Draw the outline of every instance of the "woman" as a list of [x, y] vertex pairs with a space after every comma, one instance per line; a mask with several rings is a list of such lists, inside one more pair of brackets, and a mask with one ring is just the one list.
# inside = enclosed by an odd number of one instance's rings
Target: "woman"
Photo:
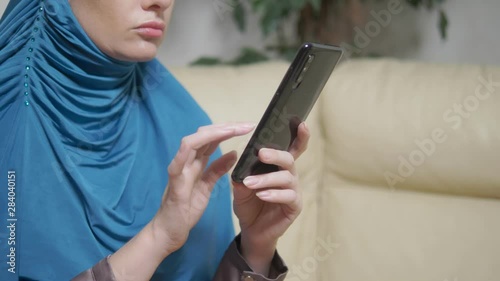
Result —
[[8, 199], [10, 209], [2, 207], [0, 220], [13, 223], [15, 228], [1, 230], [1, 256], [7, 259], [7, 268], [0, 273], [1, 280], [134, 280], [239, 280], [247, 276], [257, 280], [283, 280], [287, 270], [275, 250], [277, 241], [300, 213], [301, 205], [294, 162], [306, 148], [309, 134], [304, 123], [299, 128], [298, 137], [288, 152], [262, 148], [258, 155], [263, 162], [281, 166], [280, 172], [245, 178], [245, 185], [234, 183], [234, 208], [242, 230], [235, 240], [231, 220], [230, 186], [226, 174], [236, 161], [235, 151], [221, 156], [218, 146], [222, 141], [250, 133], [254, 126], [250, 124], [229, 124], [211, 125], [207, 116], [167, 70], [154, 58], [164, 37], [174, 4], [171, 0], [11, 0], [0, 24], [0, 128], [6, 133], [0, 139], [0, 175], [14, 175], [13, 188], [1, 191], [2, 200]]

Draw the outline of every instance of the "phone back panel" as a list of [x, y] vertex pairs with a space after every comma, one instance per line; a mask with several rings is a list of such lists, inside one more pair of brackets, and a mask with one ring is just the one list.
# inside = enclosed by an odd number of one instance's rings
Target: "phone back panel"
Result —
[[[293, 142], [297, 134], [298, 127], [308, 116], [342, 54], [341, 49], [337, 47], [311, 43], [306, 43], [300, 49], [270, 103], [243, 153], [232, 174], [232, 179], [237, 182], [242, 182], [246, 176], [273, 172], [279, 170], [278, 166], [265, 164], [258, 160], [257, 153], [262, 148], [272, 148], [287, 151]], [[313, 59], [308, 65], [308, 63], [312, 55]], [[303, 72], [305, 66], [308, 70]]]

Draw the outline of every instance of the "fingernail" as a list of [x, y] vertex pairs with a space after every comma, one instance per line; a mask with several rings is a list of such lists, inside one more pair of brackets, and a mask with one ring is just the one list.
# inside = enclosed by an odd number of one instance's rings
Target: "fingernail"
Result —
[[257, 126], [255, 124], [251, 123], [244, 123], [246, 124], [242, 124], [241, 127], [245, 129], [253, 129]]
[[236, 133], [239, 134], [245, 134], [247, 133], [255, 128], [255, 125], [250, 123], [246, 123], [242, 124], [236, 125]]
[[271, 154], [271, 150], [266, 148], [262, 148], [259, 152], [260, 156], [265, 160], [269, 160], [272, 156]]
[[243, 182], [246, 185], [244, 186], [250, 187], [256, 185], [259, 181], [259, 179], [258, 178], [253, 176], [248, 176], [250, 177], [246, 177]]
[[269, 198], [271, 196], [271, 192], [269, 191], [260, 191], [262, 192], [257, 192], [256, 195], [260, 198]]

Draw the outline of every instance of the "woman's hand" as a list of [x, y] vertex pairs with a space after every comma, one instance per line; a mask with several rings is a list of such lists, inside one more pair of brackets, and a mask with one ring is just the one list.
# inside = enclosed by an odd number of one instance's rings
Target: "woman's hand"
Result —
[[306, 149], [310, 134], [305, 124], [299, 125], [297, 137], [288, 152], [270, 149], [260, 149], [259, 154], [259, 160], [264, 163], [277, 165], [282, 169], [277, 172], [249, 177], [245, 178], [243, 184], [233, 182], [234, 188], [234, 199], [233, 206], [241, 227], [241, 252], [253, 270], [261, 274], [267, 275], [271, 261], [274, 255], [276, 244], [279, 239], [298, 216], [302, 208], [301, 197], [298, 186], [298, 177], [295, 167], [295, 162]]
[[229, 152], [216, 160], [207, 168], [210, 155], [215, 151], [221, 142], [237, 136], [245, 135], [253, 130], [254, 125], [248, 124], [226, 124], [201, 127], [196, 133], [186, 137], [182, 141], [180, 149], [168, 168], [169, 182], [163, 197], [161, 206], [151, 222], [127, 243], [108, 259], [116, 280], [125, 281], [131, 280], [136, 281], [149, 280], [160, 263], [170, 254], [184, 245], [190, 231], [199, 220], [208, 205], [211, 193], [218, 179], [225, 174], [234, 164], [236, 160], [236, 152]]
[[196, 133], [184, 138], [177, 154], [168, 168], [169, 182], [163, 197], [160, 209], [152, 221], [153, 232], [162, 242], [161, 246], [169, 253], [177, 250], [186, 242], [189, 232], [200, 219], [208, 204], [215, 184], [222, 176], [226, 174], [236, 161], [237, 157], [234, 151], [225, 154], [206, 168], [210, 155], [214, 153], [220, 143], [233, 137], [244, 135], [253, 130], [254, 125], [248, 124], [233, 124], [231, 125], [213, 125], [202, 127]]

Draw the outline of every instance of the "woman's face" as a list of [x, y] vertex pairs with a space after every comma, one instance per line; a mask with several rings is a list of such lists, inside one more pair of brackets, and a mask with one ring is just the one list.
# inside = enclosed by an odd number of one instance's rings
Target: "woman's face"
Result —
[[152, 59], [156, 56], [158, 49], [164, 38], [170, 20], [174, 2], [176, 0], [69, 0], [71, 6], [74, 13], [81, 25], [88, 35], [100, 49], [106, 54], [118, 60], [133, 61], [147, 61]]

